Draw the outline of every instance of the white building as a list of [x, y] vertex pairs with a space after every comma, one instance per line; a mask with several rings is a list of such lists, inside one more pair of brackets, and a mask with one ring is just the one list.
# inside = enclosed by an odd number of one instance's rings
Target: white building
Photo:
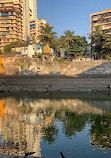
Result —
[[21, 48], [21, 55], [25, 55], [31, 57], [34, 55], [41, 54], [43, 53], [43, 46], [36, 44], [32, 44], [28, 46], [26, 46]]

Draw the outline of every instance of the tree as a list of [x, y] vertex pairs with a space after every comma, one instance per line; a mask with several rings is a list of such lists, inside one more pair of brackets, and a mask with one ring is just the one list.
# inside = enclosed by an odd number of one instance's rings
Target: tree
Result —
[[103, 58], [107, 59], [105, 58], [110, 59], [111, 55], [111, 34], [108, 33], [103, 36], [104, 41], [102, 46], [103, 50], [104, 50], [102, 56], [103, 54]]
[[102, 31], [102, 28], [99, 26], [98, 26], [95, 31], [96, 32], [94, 32], [91, 34], [90, 35], [91, 42], [92, 52], [95, 52], [96, 56], [96, 60], [98, 57], [98, 59], [105, 58], [105, 55], [109, 53], [111, 49], [111, 34], [108, 32], [111, 32], [111, 29], [105, 30], [106, 31]]
[[78, 55], [83, 55], [85, 53], [86, 49], [87, 42], [85, 38], [80, 36], [74, 36], [73, 38], [73, 42], [71, 44], [67, 53], [68, 54], [74, 57]]
[[39, 41], [39, 44], [43, 43], [41, 44], [46, 45], [47, 42], [51, 47], [53, 45], [54, 41], [54, 39], [57, 37], [54, 35], [58, 34], [56, 32], [52, 32], [53, 26], [51, 26], [48, 24], [46, 24], [45, 27], [44, 26], [40, 32], [40, 35], [37, 37]]
[[13, 52], [12, 51], [12, 45], [11, 44], [7, 44], [4, 48], [4, 52], [7, 53]]
[[70, 46], [70, 45], [73, 41], [74, 33], [74, 31], [73, 31], [68, 30], [64, 32], [64, 36], [61, 36], [61, 39], [59, 40], [63, 41], [62, 44], [62, 45], [66, 46], [67, 51], [68, 50]]
[[21, 45], [21, 42], [20, 41], [17, 41], [13, 42], [9, 44], [7, 44], [4, 48], [4, 52], [7, 53], [11, 53], [12, 51], [12, 47], [15, 47]]

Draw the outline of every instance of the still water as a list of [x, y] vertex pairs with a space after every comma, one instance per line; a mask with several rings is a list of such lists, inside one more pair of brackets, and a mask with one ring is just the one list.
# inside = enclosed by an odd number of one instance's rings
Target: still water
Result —
[[41, 156], [49, 158], [60, 158], [59, 153], [62, 151], [66, 158], [103, 158], [111, 158], [111, 97], [110, 93], [98, 93], [40, 93], [4, 94], [0, 94], [0, 153], [3, 153], [7, 155], [24, 155], [25, 152], [35, 152], [34, 156], [41, 157]]

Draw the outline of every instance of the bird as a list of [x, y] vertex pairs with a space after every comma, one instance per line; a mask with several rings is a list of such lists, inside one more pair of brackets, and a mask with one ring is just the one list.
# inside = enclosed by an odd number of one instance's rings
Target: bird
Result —
[[60, 154], [61, 158], [65, 158], [65, 157], [61, 151]]

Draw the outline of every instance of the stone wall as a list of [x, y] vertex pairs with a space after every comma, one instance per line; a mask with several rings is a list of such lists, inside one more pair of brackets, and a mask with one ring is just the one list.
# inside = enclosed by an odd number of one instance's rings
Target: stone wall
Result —
[[35, 75], [35, 74], [44, 75], [48, 74], [49, 75], [53, 74], [56, 75], [61, 75], [74, 76], [78, 74], [110, 74], [111, 72], [111, 63], [107, 61], [100, 60], [84, 61], [76, 61], [68, 62], [68, 61], [60, 63], [56, 61], [56, 62], [47, 63], [43, 63], [38, 59], [29, 58], [23, 57], [10, 57], [6, 58], [3, 58], [3, 66], [5, 74], [10, 75], [18, 74], [22, 74]]

